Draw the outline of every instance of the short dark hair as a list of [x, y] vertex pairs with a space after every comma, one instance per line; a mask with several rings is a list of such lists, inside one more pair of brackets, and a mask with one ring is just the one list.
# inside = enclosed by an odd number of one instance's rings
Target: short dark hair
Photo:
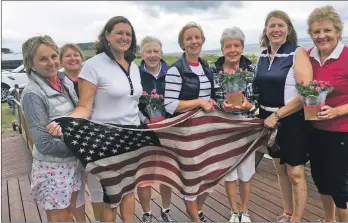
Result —
[[108, 42], [106, 38], [105, 33], [111, 33], [111, 32], [116, 24], [122, 23], [130, 25], [132, 33], [132, 39], [131, 44], [129, 48], [125, 53], [125, 57], [133, 56], [136, 49], [136, 37], [134, 29], [132, 25], [128, 19], [122, 16], [115, 16], [108, 20], [98, 37], [98, 39], [95, 46], [96, 50], [96, 54], [99, 54], [110, 50], [109, 47]]

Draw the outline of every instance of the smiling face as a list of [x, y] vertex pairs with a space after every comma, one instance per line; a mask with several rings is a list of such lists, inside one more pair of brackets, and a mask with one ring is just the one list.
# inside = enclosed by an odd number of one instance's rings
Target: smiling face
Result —
[[114, 25], [112, 30], [110, 33], [106, 33], [106, 38], [109, 42], [110, 43], [110, 47], [114, 49], [115, 51], [123, 53], [129, 49], [132, 41], [132, 30], [130, 25], [125, 23], [119, 23], [115, 25]]
[[333, 22], [332, 22], [328, 20], [326, 20], [319, 22], [315, 22], [310, 25], [310, 34], [313, 41], [315, 45], [319, 50], [319, 52], [327, 54], [331, 54], [331, 53], [336, 47], [339, 40], [340, 33], [338, 32], [334, 26]]
[[67, 72], [72, 71], [78, 71], [81, 69], [82, 61], [81, 55], [80, 55], [78, 51], [72, 48], [67, 48], [67, 50], [63, 53], [62, 57], [62, 61], [61, 64]]
[[240, 59], [243, 52], [243, 47], [240, 39], [232, 38], [228, 38], [224, 39], [222, 50], [223, 56], [225, 57], [225, 61], [231, 63], [235, 64], [239, 64]]
[[188, 55], [193, 55], [191, 56], [195, 57], [199, 56], [200, 53], [202, 48], [203, 42], [202, 35], [199, 29], [195, 27], [194, 27], [187, 29], [183, 34], [183, 44], [185, 51]]
[[143, 47], [142, 59], [144, 60], [147, 68], [151, 68], [154, 69], [158, 67], [160, 63], [160, 59], [162, 58], [162, 53], [160, 45], [157, 42], [153, 41], [154, 42], [149, 42], [144, 44]]
[[268, 22], [267, 26], [265, 28], [265, 32], [272, 46], [273, 45], [281, 45], [286, 42], [287, 36], [289, 33], [288, 25], [287, 25], [285, 21], [279, 18], [273, 17], [271, 17]]
[[58, 53], [50, 47], [46, 45], [42, 44], [41, 44], [37, 50], [37, 51], [33, 59], [33, 64], [32, 69], [44, 77], [49, 79], [53, 79], [57, 76], [58, 70], [60, 63], [58, 55]]

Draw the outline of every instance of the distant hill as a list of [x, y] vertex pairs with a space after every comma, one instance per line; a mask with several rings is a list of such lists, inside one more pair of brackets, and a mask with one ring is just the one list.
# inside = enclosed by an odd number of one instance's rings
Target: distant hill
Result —
[[96, 43], [92, 42], [88, 42], [86, 43], [77, 43], [77, 44], [81, 49], [82, 50], [93, 50], [94, 44]]

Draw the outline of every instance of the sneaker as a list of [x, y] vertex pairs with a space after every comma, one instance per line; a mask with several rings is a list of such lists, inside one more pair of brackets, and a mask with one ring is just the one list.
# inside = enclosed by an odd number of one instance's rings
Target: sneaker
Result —
[[149, 213], [144, 213], [142, 217], [142, 221], [145, 222], [152, 222], [153, 215]]
[[175, 218], [174, 218], [170, 209], [166, 210], [165, 212], [161, 211], [161, 216], [163, 221], [166, 222], [176, 222]]
[[247, 212], [241, 212], [241, 218], [240, 222], [252, 222], [250, 218], [250, 214]]
[[231, 211], [231, 216], [229, 222], [240, 222], [240, 213], [232, 213]]
[[201, 213], [199, 213], [200, 222], [208, 222], [208, 219], [207, 221], [206, 217], [202, 211]]
[[290, 222], [291, 216], [290, 216], [285, 213], [283, 213], [283, 214], [277, 217], [277, 222]]

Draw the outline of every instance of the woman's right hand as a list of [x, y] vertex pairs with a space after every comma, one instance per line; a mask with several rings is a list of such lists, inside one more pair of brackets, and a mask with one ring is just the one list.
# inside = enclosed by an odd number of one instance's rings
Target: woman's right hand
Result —
[[201, 98], [199, 99], [200, 101], [200, 105], [206, 112], [210, 112], [214, 110], [214, 103], [211, 101], [207, 101]]
[[59, 124], [53, 121], [54, 122], [49, 123], [47, 127], [48, 130], [51, 135], [56, 136], [61, 136], [63, 135], [62, 130]]
[[230, 113], [230, 112], [234, 111], [234, 106], [232, 104], [228, 104], [227, 100], [224, 100], [223, 106], [223, 110], [226, 112]]

